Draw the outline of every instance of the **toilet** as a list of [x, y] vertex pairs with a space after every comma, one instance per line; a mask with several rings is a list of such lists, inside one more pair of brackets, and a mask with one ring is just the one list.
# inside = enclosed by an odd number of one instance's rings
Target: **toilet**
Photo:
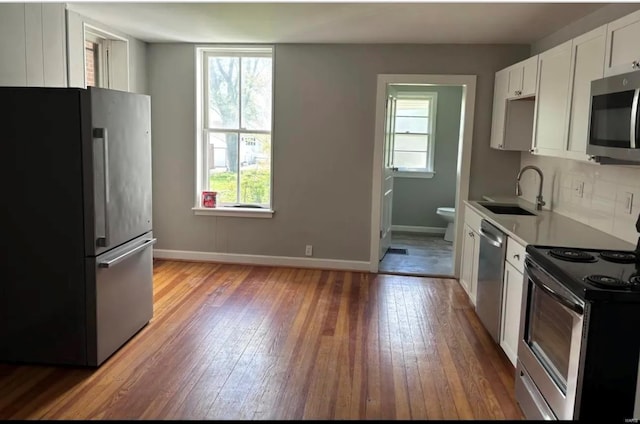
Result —
[[447, 223], [447, 227], [445, 232], [444, 239], [446, 241], [453, 242], [454, 232], [455, 208], [451, 207], [438, 207], [436, 213], [444, 219]]

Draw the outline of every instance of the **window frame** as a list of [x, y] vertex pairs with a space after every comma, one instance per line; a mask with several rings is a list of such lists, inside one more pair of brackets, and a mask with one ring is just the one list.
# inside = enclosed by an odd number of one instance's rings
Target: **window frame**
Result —
[[[94, 62], [94, 77], [95, 87], [104, 87], [108, 86], [108, 52], [107, 39], [97, 34], [93, 31], [86, 29], [85, 32], [85, 75], [84, 73], [85, 80], [85, 86], [88, 86], [86, 78], [87, 78], [86, 59], [86, 41], [90, 42], [95, 45]], [[105, 84], [105, 74], [107, 77], [107, 81]]]
[[86, 52], [85, 43], [88, 41], [98, 44], [98, 60], [97, 67], [99, 70], [99, 77], [96, 81], [96, 87], [129, 91], [130, 87], [129, 76], [130, 78], [129, 66], [130, 56], [128, 39], [92, 25], [85, 22], [83, 26], [83, 75], [84, 87], [87, 88], [86, 70]]
[[[275, 46], [271, 45], [204, 45], [195, 47], [196, 65], [196, 169], [195, 200], [193, 210], [196, 215], [209, 215], [243, 217], [260, 218], [270, 218], [273, 214], [273, 157], [274, 135], [275, 69]], [[271, 57], [271, 124], [269, 130], [254, 130], [242, 128], [242, 95], [238, 96], [240, 104], [238, 128], [217, 128], [209, 127], [209, 112], [208, 107], [209, 95], [207, 74], [209, 57], [220, 57], [218, 56], [241, 57]], [[209, 133], [233, 133], [238, 134], [238, 172], [240, 171], [240, 142], [242, 134], [270, 134], [269, 183], [268, 205], [263, 204], [242, 207], [243, 203], [224, 205], [218, 205], [214, 208], [206, 208], [202, 206], [201, 191], [209, 189], [208, 162]], [[240, 73], [238, 90], [242, 91], [242, 77]], [[240, 189], [239, 178], [238, 174], [238, 190]]]
[[[398, 92], [395, 96], [397, 101], [405, 99], [413, 100], [418, 99], [429, 100], [429, 124], [430, 132], [426, 133], [403, 133], [393, 132], [393, 139], [392, 158], [395, 158], [396, 151], [395, 142], [396, 135], [401, 134], [407, 134], [424, 135], [428, 137], [425, 168], [415, 168], [399, 167], [394, 164], [393, 165], [398, 170], [394, 172], [394, 176], [410, 178], [432, 178], [435, 174], [435, 142], [437, 114], [437, 103], [438, 93], [434, 91], [430, 92]], [[398, 116], [396, 107], [396, 111], [393, 117], [393, 128], [396, 128], [395, 122]]]

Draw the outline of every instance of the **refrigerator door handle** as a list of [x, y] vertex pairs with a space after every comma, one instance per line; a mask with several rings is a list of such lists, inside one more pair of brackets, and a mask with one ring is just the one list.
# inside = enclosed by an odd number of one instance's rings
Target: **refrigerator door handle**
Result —
[[126, 252], [110, 260], [98, 262], [98, 268], [109, 268], [115, 265], [129, 257], [139, 252], [156, 243], [157, 239], [153, 238], [154, 239], [146, 239], [141, 245], [137, 246]]
[[109, 192], [109, 167], [108, 144], [108, 137], [107, 128], [93, 128], [93, 139], [103, 139], [103, 150], [104, 186], [104, 237], [98, 237], [96, 241], [97, 246], [104, 247], [109, 246], [109, 221], [108, 216]]

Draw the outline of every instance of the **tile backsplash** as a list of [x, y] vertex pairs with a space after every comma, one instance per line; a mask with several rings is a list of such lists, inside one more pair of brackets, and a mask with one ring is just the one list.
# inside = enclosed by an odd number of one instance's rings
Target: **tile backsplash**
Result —
[[[543, 171], [543, 197], [546, 204], [542, 209], [548, 209], [629, 242], [635, 245], [639, 235], [634, 226], [640, 212], [640, 166], [599, 165], [566, 159], [532, 155], [528, 153], [522, 153], [520, 166], [535, 165]], [[522, 198], [533, 203], [538, 192], [539, 178], [536, 172], [526, 171], [521, 177]]]

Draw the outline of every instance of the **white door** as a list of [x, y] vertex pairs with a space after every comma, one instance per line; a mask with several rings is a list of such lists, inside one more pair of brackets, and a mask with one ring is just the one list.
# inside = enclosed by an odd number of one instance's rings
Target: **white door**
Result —
[[395, 119], [394, 120], [396, 100], [393, 96], [388, 95], [385, 108], [385, 127], [384, 132], [385, 136], [384, 143], [384, 159], [382, 177], [382, 186], [383, 190], [382, 205], [379, 261], [383, 258], [391, 244], [392, 209], [393, 189], [393, 174], [395, 169], [393, 166], [393, 146]]

